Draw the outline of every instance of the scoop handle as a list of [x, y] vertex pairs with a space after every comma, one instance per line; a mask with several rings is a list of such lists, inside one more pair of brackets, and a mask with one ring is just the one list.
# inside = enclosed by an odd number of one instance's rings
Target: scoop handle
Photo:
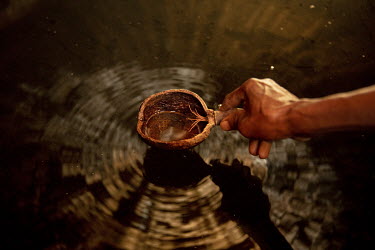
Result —
[[214, 113], [215, 125], [219, 125], [222, 120], [230, 114], [237, 111], [238, 110], [240, 109], [238, 108], [234, 108], [226, 111], [221, 111], [215, 110]]

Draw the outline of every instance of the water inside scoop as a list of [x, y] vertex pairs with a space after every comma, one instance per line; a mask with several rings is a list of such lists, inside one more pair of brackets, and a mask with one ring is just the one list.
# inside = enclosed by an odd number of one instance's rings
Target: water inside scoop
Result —
[[146, 124], [145, 134], [150, 137], [154, 139], [167, 142], [170, 141], [174, 141], [192, 138], [203, 131], [199, 125], [194, 125], [194, 119], [184, 114], [178, 112], [170, 111], [164, 111], [153, 115], [149, 118]]

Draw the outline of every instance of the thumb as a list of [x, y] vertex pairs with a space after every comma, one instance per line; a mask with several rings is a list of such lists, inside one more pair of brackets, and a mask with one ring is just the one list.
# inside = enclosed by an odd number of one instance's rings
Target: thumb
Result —
[[246, 113], [247, 112], [243, 109], [238, 109], [232, 112], [221, 121], [220, 126], [224, 131], [226, 131], [238, 129], [238, 124], [244, 117]]

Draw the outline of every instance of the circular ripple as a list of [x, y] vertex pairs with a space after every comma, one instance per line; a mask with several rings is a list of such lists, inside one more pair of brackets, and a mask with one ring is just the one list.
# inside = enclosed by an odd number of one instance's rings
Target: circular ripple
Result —
[[[221, 159], [225, 162], [230, 162], [235, 158], [241, 159], [248, 165], [252, 163], [247, 152], [246, 141], [241, 138], [238, 133], [224, 133], [219, 129], [214, 129], [208, 139], [192, 151], [156, 151], [141, 141], [135, 129], [138, 110], [142, 101], [150, 95], [167, 89], [178, 88], [188, 89], [195, 92], [203, 98], [210, 108], [217, 106], [218, 86], [203, 70], [197, 68], [179, 67], [145, 69], [135, 63], [128, 65], [120, 64], [111, 68], [105, 68], [91, 74], [78, 76], [65, 72], [60, 72], [55, 85], [48, 89], [36, 88], [23, 84], [20, 90], [27, 93], [33, 98], [19, 104], [20, 107], [33, 106], [40, 111], [45, 118], [34, 137], [28, 139], [34, 143], [43, 145], [44, 153], [53, 157], [55, 164], [53, 168], [56, 182], [40, 187], [46, 197], [39, 201], [41, 211], [48, 215], [42, 231], [56, 228], [53, 233], [44, 233], [53, 239], [49, 245], [49, 249], [70, 248], [169, 249], [186, 248], [225, 249], [235, 246], [239, 248], [258, 248], [257, 244], [230, 213], [222, 209], [223, 193], [211, 177], [212, 167], [209, 162], [214, 159]], [[44, 108], [36, 105], [41, 101], [46, 104]], [[35, 131], [35, 122], [27, 125]], [[44, 173], [44, 178], [50, 178], [49, 173]]]

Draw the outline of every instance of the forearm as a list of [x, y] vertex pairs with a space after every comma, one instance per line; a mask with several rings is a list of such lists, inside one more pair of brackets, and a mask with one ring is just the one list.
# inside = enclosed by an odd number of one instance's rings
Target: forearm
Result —
[[309, 136], [333, 131], [356, 130], [367, 128], [375, 127], [375, 86], [369, 87], [350, 92], [333, 95], [321, 98], [311, 99], [302, 99], [292, 104], [289, 114], [289, 121], [292, 135], [295, 136]]

